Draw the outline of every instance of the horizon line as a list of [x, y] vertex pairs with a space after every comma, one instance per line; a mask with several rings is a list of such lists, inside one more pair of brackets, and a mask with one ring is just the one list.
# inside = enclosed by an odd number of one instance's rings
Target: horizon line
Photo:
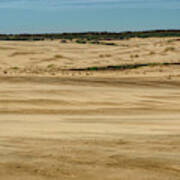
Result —
[[162, 31], [160, 32], [165, 31], [180, 31], [180, 28], [176, 28], [172, 29], [155, 29], [139, 30], [135, 31], [137, 30], [132, 31], [134, 30], [118, 31], [97, 31], [99, 30], [93, 31], [80, 31], [64, 32], [66, 31], [62, 32], [44, 32], [38, 33], [40, 32], [34, 33], [27, 32], [19, 33], [0, 33], [0, 35], [35, 35], [50, 34], [81, 34], [96, 33], [113, 33], [117, 34], [124, 33], [128, 33], [143, 32], [151, 32]]

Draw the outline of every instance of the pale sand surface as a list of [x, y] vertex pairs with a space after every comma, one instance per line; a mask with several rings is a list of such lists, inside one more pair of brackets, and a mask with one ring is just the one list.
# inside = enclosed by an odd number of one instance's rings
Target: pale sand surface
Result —
[[55, 41], [24, 42], [2, 41], [0, 43], [0, 70], [7, 70], [9, 74], [17, 74], [17, 72], [26, 73], [24, 74], [34, 73], [38, 74], [48, 72], [52, 72], [57, 68], [64, 69], [85, 67], [96, 66], [117, 65], [124, 64], [147, 63], [170, 62], [180, 62], [180, 38], [152, 38], [144, 39], [132, 38], [134, 39], [119, 41], [114, 41], [118, 46], [97, 45], [72, 43], [62, 44], [59, 40]]
[[[40, 42], [1, 42], [0, 51], [0, 154], [0, 180], [67, 180], [71, 179], [80, 180], [90, 179], [99, 180], [180, 180], [180, 70], [179, 66], [161, 67], [147, 67], [134, 70], [94, 72], [62, 72], [55, 69], [45, 72], [47, 66], [53, 62], [56, 66], [65, 68], [86, 67], [96, 64], [96, 59], [100, 65], [108, 65], [125, 63], [116, 59], [129, 57], [128, 53], [120, 53], [123, 47], [119, 46], [114, 47], [93, 45], [62, 44], [57, 41], [45, 41]], [[165, 62], [180, 62], [180, 56], [179, 52], [180, 42], [172, 41], [165, 39], [151, 38], [153, 39], [133, 39], [116, 43], [130, 46], [125, 50], [134, 51], [133, 46], [141, 54], [145, 54], [145, 49], [156, 51], [152, 56], [157, 57], [156, 61]], [[129, 63], [150, 61], [149, 56], [142, 55], [138, 57], [133, 57]], [[65, 57], [72, 58], [69, 65], [66, 59], [51, 60], [43, 59], [53, 57], [57, 52]], [[169, 51], [164, 55], [159, 54], [167, 46], [173, 46], [176, 50]], [[8, 56], [16, 52], [37, 52], [41, 54], [17, 54], [12, 57]], [[112, 57], [93, 58], [100, 54], [111, 52]], [[20, 69], [10, 69], [16, 66]], [[159, 43], [164, 47], [159, 47]], [[136, 47], [139, 43], [140, 48]]]

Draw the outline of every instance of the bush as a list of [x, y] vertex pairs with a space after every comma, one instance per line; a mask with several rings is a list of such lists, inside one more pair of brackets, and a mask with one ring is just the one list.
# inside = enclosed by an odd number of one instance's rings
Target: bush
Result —
[[100, 44], [104, 45], [115, 46], [116, 46], [118, 45], [114, 43], [104, 42]]
[[89, 43], [93, 44], [100, 44], [100, 42], [98, 41], [93, 41]]
[[67, 41], [65, 40], [61, 40], [61, 43], [67, 43]]
[[76, 40], [76, 43], [81, 44], [85, 44], [88, 43], [84, 40]]
[[97, 67], [91, 67], [89, 68], [88, 69], [88, 70], [93, 71], [99, 70], [98, 69]]

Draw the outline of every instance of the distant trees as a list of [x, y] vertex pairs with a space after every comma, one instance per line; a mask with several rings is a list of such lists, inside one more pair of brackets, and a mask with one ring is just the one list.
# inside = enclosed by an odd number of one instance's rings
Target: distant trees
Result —
[[79, 41], [76, 43], [84, 43], [85, 41], [89, 41], [94, 42], [94, 44], [100, 40], [108, 40], [106, 41], [115, 40], [120, 40], [127, 39], [135, 37], [143, 38], [154, 37], [180, 37], [180, 30], [155, 30], [151, 31], [147, 31], [129, 32], [131, 31], [118, 33], [110, 32], [94, 32], [74, 33], [60, 33], [32, 34], [0, 34], [0, 40], [13, 40], [18, 41], [16, 40], [25, 41], [38, 41], [47, 39], [52, 40], [57, 39], [72, 40], [74, 39]]

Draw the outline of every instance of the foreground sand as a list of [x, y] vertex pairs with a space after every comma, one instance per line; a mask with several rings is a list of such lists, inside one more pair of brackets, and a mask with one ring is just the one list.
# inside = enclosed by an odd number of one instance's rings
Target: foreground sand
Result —
[[[166, 67], [154, 67], [142, 68], [137, 70], [98, 72], [66, 72], [52, 71], [44, 73], [40, 71], [39, 65], [37, 72], [28, 71], [29, 55], [28, 55], [22, 71], [9, 71], [10, 61], [3, 50], [4, 58], [0, 59], [1, 68], [0, 85], [0, 180], [45, 180], [68, 179], [83, 180], [87, 179], [102, 180], [180, 180], [180, 74], [179, 67], [174, 66]], [[2, 42], [7, 43], [6, 47], [10, 44], [15, 42]], [[176, 62], [178, 59], [178, 52], [176, 52]], [[19, 57], [19, 61], [23, 62], [23, 59]], [[17, 66], [15, 60], [13, 66]], [[4, 69], [9, 73], [3, 73]], [[74, 63], [75, 68], [79, 66]], [[5, 66], [5, 56], [7, 61]], [[73, 49], [76, 46], [71, 45]], [[114, 58], [110, 58], [109, 62]]]

